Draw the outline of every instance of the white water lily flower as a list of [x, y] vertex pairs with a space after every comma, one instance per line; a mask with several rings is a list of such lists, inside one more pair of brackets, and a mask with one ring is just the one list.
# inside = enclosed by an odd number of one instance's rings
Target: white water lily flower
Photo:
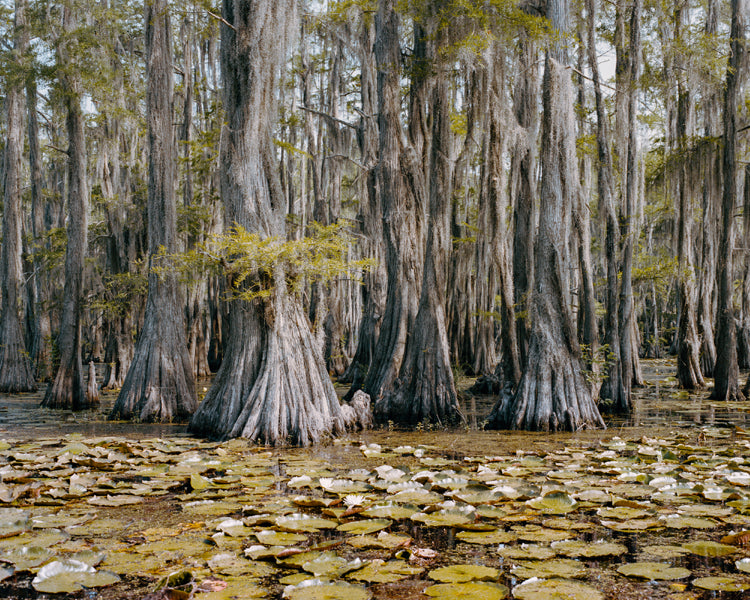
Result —
[[366, 496], [362, 495], [348, 495], [343, 498], [343, 502], [347, 507], [362, 506], [366, 500]]

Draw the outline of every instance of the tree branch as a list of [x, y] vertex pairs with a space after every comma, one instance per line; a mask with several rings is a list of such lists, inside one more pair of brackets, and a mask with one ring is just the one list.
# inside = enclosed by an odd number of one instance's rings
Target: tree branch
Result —
[[359, 129], [357, 126], [351, 123], [342, 120], [317, 110], [303, 106], [299, 106], [298, 108], [325, 118], [332, 120], [332, 121], [340, 124], [355, 130]]
[[236, 32], [237, 28], [221, 16], [216, 14], [210, 10], [206, 10], [207, 13], [211, 16], [218, 20], [222, 23]]

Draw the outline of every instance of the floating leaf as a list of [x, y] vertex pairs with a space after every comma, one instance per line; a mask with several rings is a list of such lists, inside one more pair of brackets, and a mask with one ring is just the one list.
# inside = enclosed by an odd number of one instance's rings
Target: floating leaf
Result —
[[505, 558], [517, 560], [546, 560], [552, 558], [557, 554], [551, 547], [535, 545], [527, 545], [523, 544], [518, 546], [502, 547], [498, 548], [497, 553]]
[[472, 581], [492, 581], [497, 579], [499, 575], [499, 571], [494, 568], [481, 565], [467, 564], [457, 564], [438, 568], [433, 570], [428, 573], [429, 577], [437, 581], [449, 583], [458, 583]]
[[627, 549], [624, 545], [606, 541], [588, 542], [573, 540], [566, 540], [552, 543], [552, 549], [558, 553], [572, 558], [585, 557], [589, 558], [607, 556], [617, 556], [627, 553]]
[[337, 530], [345, 532], [352, 533], [359, 535], [364, 535], [376, 532], [387, 528], [393, 523], [387, 519], [368, 519], [344, 523], [338, 526]]
[[62, 560], [49, 563], [40, 569], [36, 576], [32, 581], [32, 585], [37, 591], [45, 593], [70, 593], [78, 591], [84, 588], [101, 587], [120, 582], [119, 576], [114, 573], [106, 571], [97, 571], [92, 567], [82, 562], [73, 560]]
[[392, 502], [387, 502], [374, 505], [364, 510], [362, 513], [365, 516], [377, 518], [386, 518], [396, 520], [400, 520], [407, 519], [420, 510], [417, 507], [409, 504]]
[[17, 571], [25, 571], [43, 564], [54, 556], [54, 552], [45, 547], [31, 546], [23, 546], [10, 549], [1, 553], [0, 558], [5, 561], [12, 562], [15, 566]]
[[433, 585], [426, 588], [423, 593], [428, 596], [442, 600], [501, 600], [507, 597], [509, 591], [507, 587], [501, 584], [496, 583], [476, 582], [468, 582], [464, 583], [445, 583]]
[[300, 534], [284, 532], [279, 532], [272, 530], [262, 530], [254, 534], [257, 539], [260, 543], [265, 545], [290, 546], [307, 540], [307, 536]]
[[623, 575], [634, 577], [638, 577], [651, 580], [677, 580], [689, 577], [691, 573], [689, 569], [678, 567], [673, 567], [668, 564], [653, 562], [639, 562], [637, 563], [630, 563], [624, 564], [618, 567], [617, 571]]
[[486, 545], [505, 544], [515, 540], [517, 537], [515, 534], [501, 530], [496, 530], [492, 531], [461, 531], [457, 533], [456, 538], [464, 542], [472, 544]]
[[301, 565], [302, 569], [312, 574], [316, 577], [322, 576], [336, 578], [346, 573], [359, 568], [364, 564], [359, 558], [353, 560], [349, 560], [339, 556], [332, 552], [323, 552], [311, 560], [306, 561]]
[[351, 546], [362, 549], [378, 548], [385, 549], [393, 549], [406, 546], [410, 543], [412, 538], [408, 536], [398, 535], [391, 534], [382, 530], [377, 536], [366, 535], [362, 536], [358, 535], [347, 538], [346, 543]]
[[513, 588], [513, 596], [518, 600], [549, 600], [553, 599], [566, 600], [604, 600], [604, 595], [593, 587], [574, 581], [563, 579], [531, 579]]
[[543, 578], [576, 578], [585, 576], [587, 570], [585, 565], [578, 561], [571, 559], [553, 559], [544, 561], [523, 561], [516, 564], [512, 569], [512, 574], [520, 579]]
[[565, 492], [557, 491], [547, 493], [543, 496], [527, 501], [527, 505], [546, 514], [566, 514], [575, 510], [578, 508], [578, 502], [571, 496]]
[[427, 513], [416, 513], [411, 516], [411, 520], [421, 522], [425, 525], [431, 527], [457, 527], [474, 523], [475, 519], [474, 507], [468, 506], [463, 509], [443, 509], [438, 511]]
[[369, 562], [362, 568], [348, 575], [349, 578], [370, 583], [392, 583], [408, 577], [421, 574], [424, 570], [423, 568], [410, 565], [404, 561], [400, 560], [395, 560], [385, 561], [380, 559], [376, 559]]
[[296, 586], [289, 586], [284, 589], [283, 597], [292, 600], [369, 600], [371, 596], [370, 592], [365, 588], [361, 586], [342, 582], [326, 582], [316, 579], [304, 581]]
[[686, 543], [682, 545], [685, 549], [694, 554], [705, 557], [722, 557], [737, 552], [738, 548], [726, 544], [722, 544], [717, 542], [704, 540], [700, 540], [698, 541]]
[[306, 514], [297, 513], [278, 517], [275, 520], [276, 525], [287, 531], [298, 532], [315, 532], [322, 529], [329, 529], [337, 527], [337, 523], [328, 519], [321, 518]]
[[741, 592], [750, 589], [750, 581], [737, 579], [732, 577], [717, 576], [713, 577], [705, 577], [696, 579], [692, 581], [692, 586], [702, 589], [724, 592]]
[[213, 556], [208, 560], [208, 566], [212, 572], [224, 575], [239, 576], [256, 579], [270, 576], [278, 571], [269, 565], [262, 563], [249, 561], [232, 553], [221, 553]]

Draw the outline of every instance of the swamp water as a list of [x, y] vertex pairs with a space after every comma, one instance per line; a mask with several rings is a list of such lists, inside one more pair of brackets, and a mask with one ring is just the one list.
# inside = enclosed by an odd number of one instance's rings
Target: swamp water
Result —
[[[104, 395], [101, 409], [79, 413], [39, 409], [41, 393], [0, 398], [0, 598], [196, 599], [263, 598], [388, 598], [651, 599], [750, 598], [750, 523], [750, 403], [712, 403], [705, 392], [688, 396], [677, 390], [670, 361], [645, 362], [646, 387], [638, 389], [635, 410], [627, 420], [608, 420], [609, 430], [568, 434], [489, 432], [470, 430], [399, 432], [385, 429], [354, 434], [329, 445], [310, 449], [266, 449], [235, 440], [217, 444], [187, 437], [184, 425], [153, 425], [105, 422], [113, 397]], [[465, 402], [470, 419], [480, 423], [493, 403], [488, 397]]]

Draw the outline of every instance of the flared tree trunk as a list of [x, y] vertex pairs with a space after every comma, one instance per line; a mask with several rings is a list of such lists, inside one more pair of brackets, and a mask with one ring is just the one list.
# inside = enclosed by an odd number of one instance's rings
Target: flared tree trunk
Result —
[[[376, 20], [375, 50], [378, 73], [379, 162], [377, 166], [377, 189], [382, 210], [387, 280], [386, 303], [378, 341], [363, 389], [376, 401], [387, 391], [391, 389], [398, 376], [404, 356], [407, 335], [412, 330], [420, 296], [420, 286], [422, 282], [424, 186], [421, 156], [414, 147], [407, 146], [400, 121], [401, 103], [401, 51], [399, 43], [399, 20], [393, 0], [380, 0]], [[413, 123], [413, 137], [419, 141], [422, 128]]]
[[2, 253], [0, 259], [0, 280], [2, 284], [2, 305], [0, 315], [0, 392], [25, 392], [37, 390], [32, 365], [26, 349], [21, 317], [23, 308], [22, 301], [23, 268], [22, 263], [21, 155], [23, 150], [24, 88], [21, 65], [28, 46], [28, 35], [25, 16], [26, 0], [16, 0], [15, 7], [14, 41], [13, 58], [20, 72], [10, 76], [6, 93], [7, 129], [3, 169], [4, 197], [2, 221]]
[[[175, 275], [168, 272], [160, 274], [150, 271], [148, 293], [144, 323], [137, 342], [132, 363], [110, 415], [110, 419], [136, 419], [142, 422], [185, 420], [197, 409], [193, 368], [187, 349], [182, 299]], [[163, 251], [173, 254], [176, 250], [175, 156], [173, 117], [172, 45], [168, 4], [165, 0], [148, 0], [144, 6], [146, 41], [146, 71], [147, 77], [146, 110], [148, 129], [149, 163], [148, 202], [148, 242], [150, 267], [155, 267], [158, 254]]]
[[726, 79], [723, 119], [724, 123], [722, 168], [723, 174], [723, 183], [720, 238], [718, 257], [718, 277], [717, 336], [716, 340], [717, 358], [714, 376], [715, 386], [711, 397], [718, 400], [735, 400], [744, 398], [738, 383], [739, 372], [737, 356], [736, 329], [733, 303], [734, 273], [733, 253], [734, 245], [734, 219], [737, 191], [736, 139], [737, 123], [737, 107], [742, 62], [744, 57], [744, 39], [748, 7], [748, 0], [731, 0], [732, 16], [730, 36], [730, 49]]
[[[288, 444], [309, 445], [344, 430], [340, 405], [320, 352], [316, 345], [300, 299], [286, 290], [283, 266], [274, 275], [274, 289], [270, 297], [248, 302], [236, 300], [231, 303], [225, 356], [213, 384], [189, 425], [192, 432], [217, 438], [242, 437], [274, 445]], [[221, 60], [227, 125], [222, 136], [221, 159], [221, 192], [225, 208], [225, 222], [228, 227], [239, 226], [259, 235], [285, 237], [284, 223], [286, 203], [281, 189], [271, 133], [276, 107], [275, 101], [277, 74], [296, 20], [294, 0], [224, 0], [222, 10]]]
[[[572, 259], [568, 251], [568, 241], [571, 228], [571, 212], [579, 190], [576, 153], [572, 85], [569, 71], [566, 67], [566, 53], [560, 46], [549, 50], [546, 58], [543, 85], [543, 120], [541, 165], [542, 169], [539, 228], [535, 248], [534, 284], [531, 298], [529, 351], [521, 380], [514, 395], [503, 395], [492, 410], [487, 427], [552, 431], [563, 430], [574, 431], [587, 427], [605, 427], [584, 376], [576, 330], [570, 307], [569, 271]], [[568, 9], [566, 0], [552, 0], [547, 7], [552, 26], [562, 34], [567, 31]]]
[[[399, 372], [398, 380], [377, 398], [374, 407], [375, 418], [381, 422], [391, 421], [401, 424], [412, 425], [422, 422], [445, 424], [458, 421], [460, 414], [450, 361], [445, 309], [447, 288], [448, 256], [451, 245], [450, 213], [451, 209], [450, 198], [452, 172], [451, 157], [450, 111], [448, 101], [448, 83], [445, 72], [438, 75], [433, 90], [430, 168], [429, 213], [425, 261], [419, 306], [411, 332], [407, 339], [404, 359]], [[438, 33], [438, 45], [442, 36]]]
[[[89, 193], [86, 163], [86, 146], [84, 130], [84, 116], [81, 107], [82, 85], [74, 70], [63, 67], [60, 84], [65, 91], [66, 124], [68, 139], [68, 183], [67, 244], [65, 258], [65, 279], [63, 293], [60, 329], [57, 340], [60, 362], [56, 375], [46, 391], [42, 407], [79, 410], [91, 407], [86, 395], [86, 387], [81, 354], [81, 318], [83, 291], [84, 260], [87, 246], [88, 202]], [[63, 27], [68, 35], [76, 28], [76, 19], [71, 7], [66, 6], [63, 10]], [[58, 64], [67, 66], [70, 62], [66, 41], [61, 41], [57, 49]]]

